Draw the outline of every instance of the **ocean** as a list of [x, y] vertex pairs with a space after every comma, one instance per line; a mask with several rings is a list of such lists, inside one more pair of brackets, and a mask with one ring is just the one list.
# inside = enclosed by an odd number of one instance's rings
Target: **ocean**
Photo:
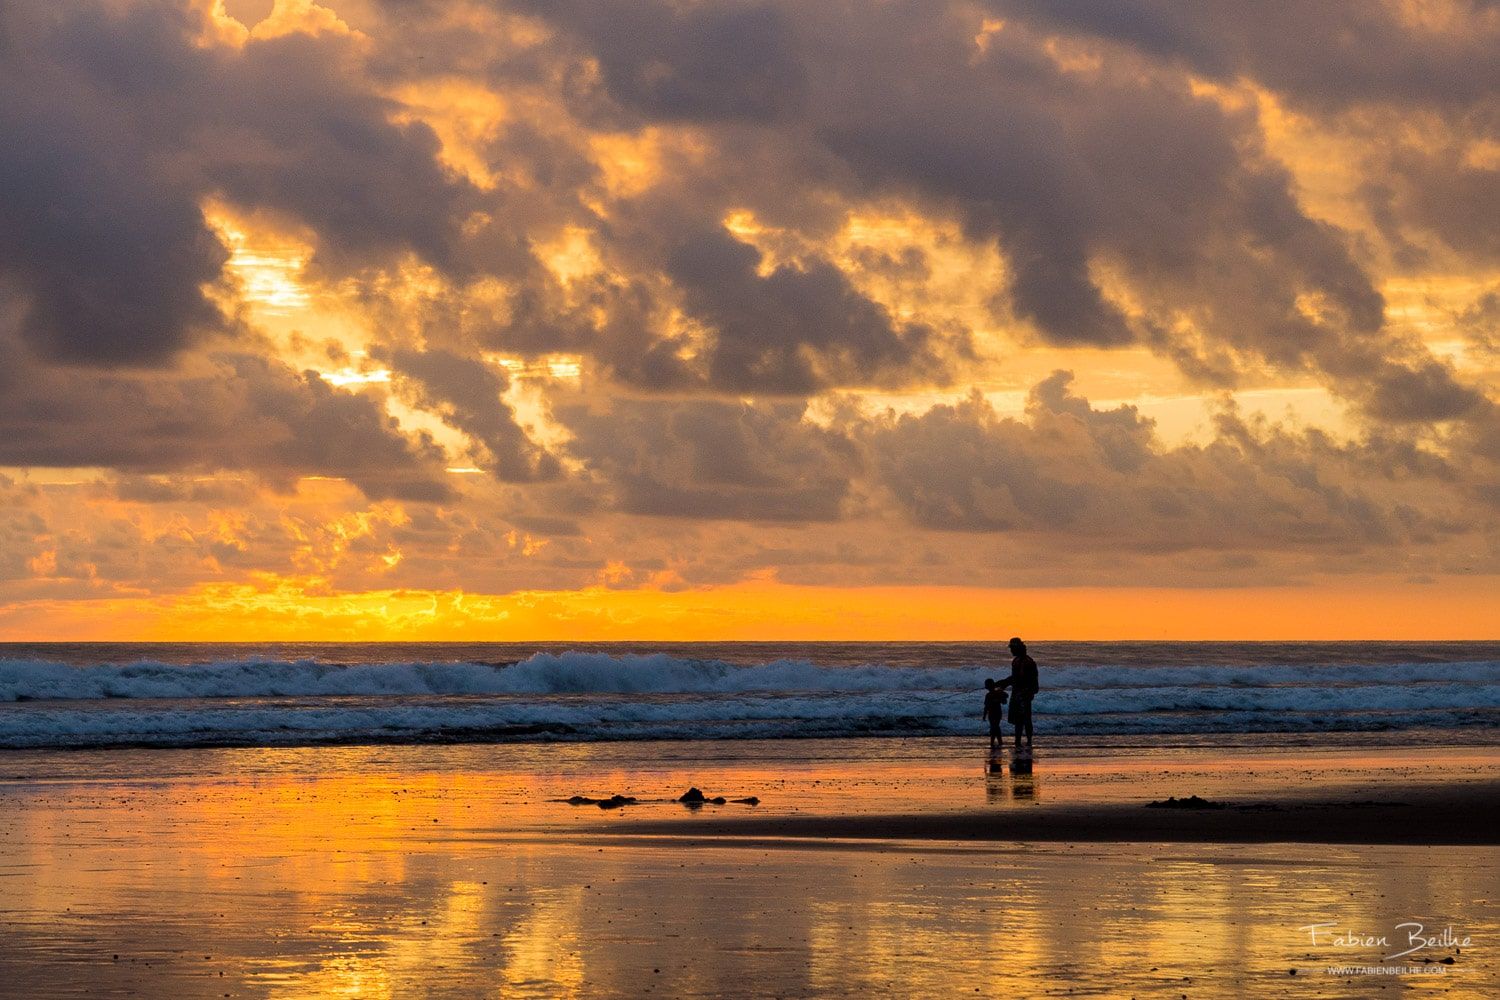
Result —
[[[1002, 643], [372, 644], [11, 644], [0, 644], [0, 748], [163, 747], [388, 743], [599, 741], [979, 735], [983, 678], [1006, 675], [1010, 658]], [[1038, 740], [1160, 741], [1231, 736], [1402, 733], [1418, 741], [1500, 742], [1500, 642], [1367, 643], [1035, 642], [1043, 686], [1036, 702]]]

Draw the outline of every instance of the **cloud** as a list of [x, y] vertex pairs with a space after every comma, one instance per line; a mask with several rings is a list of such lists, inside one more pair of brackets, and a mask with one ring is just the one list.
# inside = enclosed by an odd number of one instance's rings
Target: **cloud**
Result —
[[21, 579], [30, 576], [42, 567], [37, 561], [42, 554], [40, 540], [46, 532], [46, 522], [34, 508], [37, 491], [0, 473], [0, 581]]
[[611, 498], [612, 510], [643, 516], [722, 520], [815, 522], [839, 519], [859, 457], [850, 441], [837, 431], [821, 428], [805, 419], [805, 404], [615, 399], [599, 410], [581, 406], [560, 407], [557, 416], [575, 437], [569, 448]]
[[1481, 355], [1500, 359], [1500, 286], [1486, 291], [1460, 311], [1456, 319], [1457, 326], [1473, 349]]
[[1015, 17], [1056, 30], [1129, 45], [1153, 57], [1177, 62], [1204, 76], [1227, 81], [1248, 77], [1306, 103], [1343, 106], [1378, 102], [1446, 106], [1491, 100], [1500, 82], [1500, 70], [1490, 56], [1500, 42], [1500, 16], [1491, 2], [1468, 0], [1422, 4], [1386, 0], [1358, 3], [1291, 4], [1257, 9], [1227, 0], [1205, 0], [1185, 8], [1168, 0], [1130, 0], [1124, 3], [1096, 4], [1083, 0], [992, 0], [987, 5], [1000, 16]]
[[472, 186], [444, 169], [438, 161], [439, 142], [431, 129], [422, 123], [399, 124], [392, 120], [399, 106], [362, 82], [359, 57], [343, 39], [295, 34], [246, 44], [238, 55], [227, 55], [207, 72], [204, 84], [223, 91], [223, 107], [206, 109], [193, 152], [204, 161], [205, 180], [236, 204], [285, 212], [318, 234], [317, 261], [338, 272], [407, 251], [449, 272], [468, 272], [472, 265], [458, 254], [461, 224], [474, 205]]
[[705, 118], [754, 122], [775, 121], [798, 112], [806, 87], [806, 68], [798, 52], [796, 29], [786, 11], [769, 4], [738, 3], [680, 6], [651, 3], [602, 7], [594, 3], [531, 4], [537, 13], [592, 39], [608, 42], [596, 48], [607, 87], [614, 94], [652, 120], [697, 120]]
[[[610, 121], [594, 92], [585, 90], [571, 104], [583, 121], [617, 128], [631, 119], [691, 124], [709, 151], [703, 177], [691, 170], [662, 179], [678, 215], [714, 216], [745, 205], [766, 218], [817, 220], [813, 205], [896, 197], [959, 219], [970, 239], [1002, 250], [1009, 280], [992, 291], [998, 318], [1014, 313], [1045, 342], [1064, 347], [1146, 344], [1180, 361], [1191, 374], [1223, 369], [1225, 361], [1314, 371], [1336, 380], [1342, 354], [1367, 352], [1382, 339], [1384, 300], [1350, 249], [1349, 235], [1303, 211], [1290, 173], [1267, 153], [1256, 117], [1196, 91], [1181, 72], [1151, 71], [1129, 61], [1071, 64], [1022, 19], [991, 31], [972, 8], [896, 3], [876, 8], [771, 4], [733, 5], [780, 25], [766, 60], [797, 65], [796, 100], [777, 101], [775, 114], [741, 115], [733, 99], [703, 99], [665, 111], [630, 81], [647, 76], [694, 78], [695, 68], [733, 57], [734, 44], [706, 23], [722, 15], [719, 6], [671, 8], [676, 30], [644, 48], [602, 16], [538, 9], [608, 68], [601, 87], [619, 113]], [[707, 287], [723, 292], [739, 287], [682, 265], [668, 250], [664, 269], [692, 307]], [[706, 254], [724, 276], [753, 262], [722, 238]], [[725, 342], [775, 346], [780, 316]], [[731, 378], [750, 382], [733, 352], [714, 359]], [[752, 359], [809, 383], [806, 371], [751, 352]], [[758, 302], [742, 292], [734, 315], [753, 316]], [[894, 355], [866, 338], [866, 362]], [[763, 184], [768, 162], [779, 168], [778, 186]], [[614, 226], [615, 237], [639, 238], [636, 228]], [[647, 212], [653, 232], [672, 225]], [[797, 345], [805, 360], [819, 345]], [[866, 367], [864, 384], [879, 384]]]
[[1487, 116], [1475, 116], [1469, 121], [1487, 140], [1491, 153], [1487, 162], [1475, 156], [1476, 148], [1484, 145], [1456, 130], [1447, 141], [1399, 144], [1375, 165], [1387, 178], [1386, 189], [1390, 191], [1391, 216], [1406, 228], [1397, 227], [1398, 235], [1407, 230], [1436, 236], [1445, 247], [1471, 260], [1492, 266], [1500, 262], [1500, 235], [1488, 221], [1500, 215], [1500, 154], [1500, 110], [1500, 91]]
[[[60, 361], [156, 363], [191, 342], [196, 331], [220, 327], [224, 319], [204, 290], [218, 279], [228, 253], [203, 220], [192, 185], [173, 175], [144, 138], [99, 103], [90, 100], [25, 40], [11, 33], [8, 52], [0, 56], [0, 176], [0, 275], [25, 295], [24, 335], [35, 348]], [[19, 15], [8, 5], [0, 23], [8, 25]]]
[[1483, 417], [1490, 414], [1491, 406], [1482, 394], [1473, 388], [1460, 383], [1451, 367], [1433, 360], [1417, 359], [1401, 364], [1382, 359], [1374, 364], [1361, 393], [1368, 413], [1383, 420], [1412, 423], [1429, 423], [1456, 419], [1472, 415]]
[[242, 506], [253, 500], [257, 491], [252, 480], [221, 477], [127, 474], [118, 475], [112, 484], [114, 495], [122, 501], [146, 504], [197, 504], [228, 507]]
[[[798, 296], [777, 285], [786, 272], [755, 258], [755, 280], [726, 280], [753, 262], [720, 231], [703, 257], [718, 267], [684, 268], [677, 253], [739, 208], [801, 239], [800, 259], [820, 266], [819, 246], [856, 205], [899, 199], [932, 216], [957, 218], [971, 242], [1000, 250], [1008, 278], [992, 290], [996, 324], [1023, 322], [1041, 343], [1063, 348], [1143, 345], [1172, 360], [1190, 378], [1221, 386], [1294, 373], [1313, 374], [1375, 424], [1483, 423], [1494, 409], [1483, 387], [1386, 322], [1386, 304], [1368, 241], [1380, 231], [1354, 232], [1307, 208], [1302, 180], [1277, 158], [1257, 108], [1204, 88], [1181, 57], [1158, 51], [1060, 47], [1047, 11], [1018, 6], [999, 28], [968, 7], [895, 3], [876, 8], [746, 3], [779, 26], [765, 60], [800, 66], [788, 95], [765, 114], [742, 115], [726, 95], [664, 110], [627, 82], [643, 73], [688, 78], [727, 48], [715, 30], [683, 27], [647, 52], [608, 29], [608, 19], [536, 10], [612, 71], [569, 98], [585, 127], [617, 129], [648, 124], [689, 130], [700, 162], [673, 165], [647, 195], [611, 207], [603, 242], [632, 267], [659, 270], [674, 288], [650, 293], [659, 303], [675, 294], [714, 336], [703, 346], [664, 335], [655, 343], [652, 388], [685, 389], [683, 364], [709, 367], [711, 388], [758, 391], [900, 384], [939, 384], [969, 369], [962, 338], [947, 348], [919, 307], [902, 315], [894, 342], [875, 324], [849, 328], [787, 316]], [[1475, 260], [1488, 259], [1486, 196], [1494, 169], [1474, 140], [1495, 131], [1482, 93], [1455, 79], [1448, 95], [1401, 70], [1364, 87], [1369, 103], [1396, 102], [1406, 88], [1444, 122], [1451, 141], [1409, 156], [1379, 154], [1402, 124], [1378, 111], [1356, 132], [1369, 156], [1359, 191], [1378, 179], [1389, 189], [1385, 232], [1392, 255], [1418, 259], [1410, 227], [1426, 227]], [[1342, 20], [1308, 12], [1308, 34], [1338, 46], [1349, 29], [1396, 48], [1411, 34], [1403, 66], [1434, 58], [1455, 73], [1468, 52], [1460, 10], [1447, 28], [1413, 28], [1383, 11]], [[1213, 8], [1212, 16], [1256, 23], [1234, 30], [1267, 46], [1282, 28], [1251, 11]], [[820, 356], [828, 341], [782, 339], [785, 329], [822, 330], [843, 352]], [[714, 18], [720, 7], [672, 7], [674, 22]], [[1325, 127], [1344, 135], [1360, 119], [1351, 111]], [[1482, 428], [1447, 440], [1455, 448], [1483, 437]], [[1330, 113], [1344, 104], [1308, 99], [1303, 104]], [[910, 357], [890, 366], [897, 342]], [[1240, 79], [1225, 59], [1226, 87]], [[631, 380], [628, 363], [612, 370]]]
[[706, 351], [709, 382], [716, 387], [741, 392], [804, 394], [837, 385], [894, 385], [946, 380], [936, 331], [919, 324], [896, 322], [886, 310], [858, 293], [841, 270], [824, 260], [777, 266], [761, 276], [762, 254], [722, 231], [698, 233], [673, 249], [667, 272], [681, 291], [688, 314], [714, 331], [714, 344]]
[[272, 359], [241, 353], [218, 353], [188, 371], [156, 374], [69, 371], [34, 362], [0, 344], [0, 467], [107, 467], [136, 473], [230, 470], [249, 471], [285, 489], [305, 474], [348, 478], [370, 497], [441, 501], [454, 497], [442, 474], [443, 455], [429, 437], [405, 435], [373, 397], [336, 389], [312, 372], [297, 372]]
[[1194, 3], [1190, 9], [1155, 0], [1103, 5], [1071, 0], [999, 0], [990, 4], [997, 14], [1068, 36], [1118, 46], [1170, 68], [1234, 87], [1247, 81], [1272, 92], [1295, 109], [1322, 119], [1331, 132], [1355, 135], [1369, 159], [1363, 189], [1378, 227], [1408, 264], [1422, 261], [1421, 251], [1400, 231], [1403, 224], [1436, 233], [1449, 247], [1493, 263], [1500, 253], [1493, 227], [1483, 223], [1497, 212], [1500, 187], [1493, 156], [1472, 155], [1500, 139], [1500, 69], [1491, 55], [1500, 44], [1500, 11], [1491, 3], [1460, 0], [1421, 4], [1389, 2], [1301, 4], [1263, 10], [1228, 2]]
[[318, 235], [315, 264], [341, 272], [408, 252], [453, 271], [463, 264], [454, 251], [470, 188], [437, 163], [438, 141], [426, 125], [394, 123], [395, 104], [362, 82], [359, 53], [351, 39], [329, 34], [252, 38], [240, 47], [199, 43], [202, 17], [183, 5], [156, 1], [115, 7], [27, 2], [7, 5], [0, 17], [7, 53], [0, 65], [0, 186], [0, 273], [26, 297], [25, 335], [33, 347], [57, 361], [159, 364], [226, 322], [205, 289], [219, 282], [227, 251], [205, 222], [200, 206], [208, 196], [279, 213], [309, 227]]
[[[1495, 149], [1494, 9], [1471, 5], [1316, 5], [1274, 12], [1226, 3], [793, 3], [328, 1], [348, 25], [304, 4], [282, 6], [274, 30], [212, 32], [200, 2], [22, 3], [0, 12], [0, 466], [105, 468], [70, 492], [4, 483], [0, 576], [172, 583], [294, 570], [329, 586], [578, 587], [600, 581], [676, 588], [777, 573], [806, 582], [1004, 582], [1023, 558], [1030, 583], [1277, 580], [1292, 569], [1372, 573], [1372, 567], [1493, 565], [1500, 466], [1493, 297]], [[1340, 415], [1334, 432], [1256, 420], [1228, 407], [1189, 444], [1169, 442], [1138, 408], [1089, 402], [1063, 374], [1033, 385], [1024, 417], [1004, 418], [979, 396], [933, 406], [935, 388], [970, 383], [1005, 392], [1061, 365], [1110, 398], [1200, 392], [1192, 383], [1269, 389], [1328, 385]], [[203, 214], [209, 203], [310, 246], [303, 313], [273, 323], [226, 274], [227, 249]], [[347, 332], [342, 365], [360, 348], [391, 369], [392, 384], [348, 392], [305, 370], [316, 342]], [[577, 366], [578, 380], [504, 374], [495, 356]], [[463, 436], [454, 456], [416, 429], [436, 419]], [[447, 476], [457, 460], [490, 476]]]
[[1386, 548], [1423, 541], [1471, 523], [1456, 516], [1463, 499], [1437, 480], [1432, 491], [1405, 496], [1353, 453], [1316, 434], [1302, 437], [1250, 425], [1231, 411], [1221, 416], [1215, 439], [1207, 445], [1162, 446], [1155, 438], [1153, 424], [1130, 405], [1098, 410], [1070, 391], [1071, 373], [1059, 372], [1032, 388], [1024, 420], [999, 417], [981, 397], [915, 414], [876, 419], [866, 430], [878, 477], [898, 507], [922, 527], [951, 531], [1032, 533], [1068, 548], [1079, 546], [1110, 551], [1259, 550], [1320, 548]]
[[425, 408], [440, 413], [447, 423], [468, 435], [483, 450], [485, 467], [501, 481], [528, 482], [557, 478], [561, 468], [555, 457], [534, 444], [516, 421], [513, 409], [501, 399], [509, 384], [505, 377], [482, 362], [443, 350], [397, 350], [388, 357], [418, 402]]

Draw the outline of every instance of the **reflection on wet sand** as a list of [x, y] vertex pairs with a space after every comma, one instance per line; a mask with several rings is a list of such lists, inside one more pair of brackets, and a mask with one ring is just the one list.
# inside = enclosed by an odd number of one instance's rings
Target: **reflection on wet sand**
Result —
[[[1445, 996], [1489, 997], [1500, 972], [1492, 948], [1500, 938], [1500, 879], [1493, 849], [1263, 845], [855, 843], [767, 846], [641, 843], [589, 833], [614, 814], [551, 801], [581, 781], [515, 761], [507, 773], [480, 769], [496, 752], [478, 747], [434, 766], [418, 754], [326, 756], [322, 773], [305, 757], [291, 775], [229, 762], [155, 781], [56, 777], [0, 784], [0, 982], [19, 995], [122, 994], [190, 996], [632, 995], [650, 992], [669, 996], [1042, 994], [1237, 996], [1271, 992], [1290, 997], [1368, 997], [1373, 980], [1327, 976], [1326, 966], [1374, 959], [1363, 951], [1311, 945], [1299, 928], [1321, 919], [1375, 931], [1410, 918], [1458, 928], [1476, 941], [1443, 976]], [[971, 755], [951, 784], [902, 792], [915, 807], [934, 806], [958, 788], [999, 807], [1050, 808], [1038, 795], [1039, 772], [1066, 780], [1069, 764], [1050, 755], [1026, 768], [1005, 754], [976, 769]], [[768, 775], [696, 762], [612, 771], [598, 759], [596, 791], [673, 789], [690, 775], [716, 789], [765, 791]], [[889, 778], [903, 765], [855, 767], [845, 760], [804, 769], [783, 794], [824, 809], [816, 789], [852, 772]], [[710, 816], [663, 804], [659, 813], [690, 826]]]
[[993, 805], [1034, 802], [1038, 799], [1039, 783], [1034, 767], [1034, 758], [1030, 753], [1016, 754], [1012, 752], [1008, 760], [1003, 753], [992, 753], [986, 764], [986, 801]]

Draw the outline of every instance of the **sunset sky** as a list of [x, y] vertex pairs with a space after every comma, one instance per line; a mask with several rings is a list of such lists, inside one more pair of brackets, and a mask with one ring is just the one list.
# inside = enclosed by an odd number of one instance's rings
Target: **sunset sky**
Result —
[[1500, 637], [1500, 6], [1484, 0], [1262, 4], [1232, 2], [575, 0], [9, 0], [0, 6], [0, 639], [807, 639]]

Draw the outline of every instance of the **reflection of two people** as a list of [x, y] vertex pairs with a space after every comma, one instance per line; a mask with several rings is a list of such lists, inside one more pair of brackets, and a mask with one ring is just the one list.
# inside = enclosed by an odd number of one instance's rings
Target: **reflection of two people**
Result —
[[[1036, 786], [1032, 771], [1031, 745], [1032, 741], [1032, 701], [1039, 689], [1039, 673], [1035, 660], [1028, 655], [1025, 642], [1016, 636], [1007, 643], [1012, 655], [1011, 674], [1002, 680], [986, 679], [982, 718], [988, 722], [991, 755], [987, 769], [987, 798], [992, 802], [1011, 800], [1035, 800]], [[1010, 702], [1009, 719], [1015, 730], [1015, 751], [1010, 761], [1008, 777], [1001, 759], [1002, 738], [1001, 721], [1008, 699]], [[1007, 699], [1007, 687], [1013, 694], [1013, 698]]]
[[1035, 801], [1037, 794], [1037, 784], [1033, 772], [1033, 763], [1030, 755], [1016, 755], [1011, 758], [1008, 769], [1001, 754], [997, 750], [988, 760], [986, 770], [987, 778], [986, 785], [987, 801], [994, 803], [1009, 801]]

